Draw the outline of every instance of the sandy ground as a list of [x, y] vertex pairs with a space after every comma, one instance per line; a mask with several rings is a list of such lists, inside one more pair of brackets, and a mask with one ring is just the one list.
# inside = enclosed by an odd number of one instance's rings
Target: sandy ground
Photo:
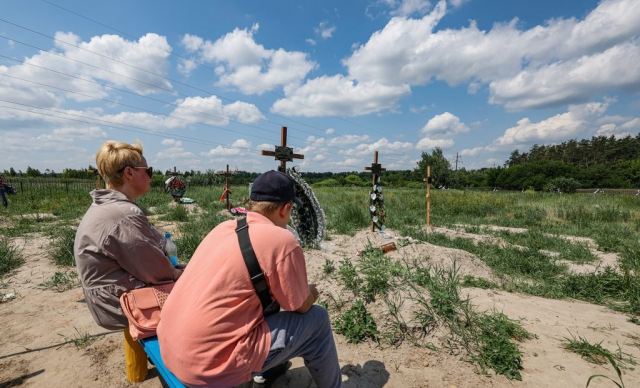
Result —
[[[513, 319], [522, 319], [521, 324], [537, 337], [518, 344], [524, 353], [523, 360], [522, 381], [509, 381], [504, 376], [484, 376], [461, 354], [453, 354], [445, 348], [435, 351], [405, 343], [397, 347], [381, 347], [372, 342], [356, 345], [347, 343], [342, 335], [335, 335], [345, 388], [508, 387], [583, 387], [592, 374], [603, 374], [615, 378], [615, 373], [609, 365], [600, 366], [588, 363], [579, 356], [562, 349], [562, 340], [571, 335], [584, 337], [591, 343], [597, 343], [614, 352], [619, 348], [640, 360], [640, 327], [628, 321], [626, 316], [601, 306], [570, 300], [552, 300], [494, 290], [464, 289], [478, 310], [495, 310], [503, 312]], [[152, 365], [146, 382], [131, 384], [125, 378], [122, 332], [106, 332], [95, 325], [85, 305], [81, 289], [76, 287], [60, 293], [40, 286], [57, 271], [48, 254], [49, 240], [39, 234], [12, 239], [14, 245], [22, 250], [27, 262], [15, 273], [0, 283], [0, 295], [14, 294], [0, 304], [0, 326], [5, 331], [0, 341], [0, 387], [102, 387], [111, 388], [137, 386], [147, 388], [164, 386]], [[395, 237], [386, 239], [378, 233], [362, 231], [352, 237], [331, 235], [321, 249], [306, 252], [309, 280], [318, 284], [322, 299], [343, 298], [342, 287], [337, 280], [324, 276], [322, 268], [327, 258], [337, 265], [345, 256], [357, 262], [357, 252], [370, 243], [375, 246], [398, 241]], [[426, 244], [410, 244], [388, 254], [394, 260], [417, 259], [448, 268], [455, 261], [461, 273], [489, 279], [493, 278], [490, 268], [470, 253]], [[291, 369], [273, 385], [279, 388], [316, 387], [300, 359], [293, 359]], [[77, 348], [66, 340], [79, 338], [87, 334], [105, 334], [84, 348]], [[626, 387], [640, 387], [640, 371], [623, 370]], [[378, 322], [384, 322], [384, 303], [379, 300], [367, 306]], [[613, 383], [603, 380], [594, 380], [590, 387], [612, 387]], [[435, 330], [431, 335], [434, 344], [439, 345], [444, 333]], [[157, 223], [157, 227], [174, 233], [176, 225]]]

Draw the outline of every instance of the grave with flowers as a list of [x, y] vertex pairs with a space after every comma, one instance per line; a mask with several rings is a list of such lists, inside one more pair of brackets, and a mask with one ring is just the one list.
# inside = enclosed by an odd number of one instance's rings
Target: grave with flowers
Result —
[[371, 219], [371, 231], [375, 231], [375, 227], [382, 231], [386, 230], [386, 209], [384, 205], [384, 197], [382, 191], [382, 186], [380, 183], [380, 173], [387, 170], [378, 163], [378, 151], [375, 151], [374, 160], [370, 167], [365, 167], [365, 170], [372, 171], [372, 188], [369, 194], [369, 208]]
[[177, 176], [181, 175], [177, 172], [174, 166], [174, 172], [171, 173], [171, 177], [165, 181], [165, 192], [170, 194], [176, 202], [180, 202], [180, 199], [184, 196], [187, 187], [184, 181]]
[[294, 153], [292, 148], [287, 146], [287, 127], [281, 127], [281, 145], [275, 145], [274, 151], [261, 150], [261, 155], [274, 156], [280, 165], [278, 170], [288, 175], [294, 181], [294, 190], [295, 194], [301, 201], [303, 205], [292, 212], [291, 220], [294, 227], [292, 228], [301, 244], [306, 247], [319, 248], [326, 235], [326, 228], [325, 215], [312, 189], [302, 177], [298, 167], [287, 168], [286, 162], [291, 162], [295, 159], [304, 159], [304, 155]]

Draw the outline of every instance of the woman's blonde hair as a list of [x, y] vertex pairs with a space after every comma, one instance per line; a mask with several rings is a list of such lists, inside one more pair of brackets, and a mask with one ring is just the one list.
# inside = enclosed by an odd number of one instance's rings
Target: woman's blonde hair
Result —
[[117, 187], [123, 185], [123, 180], [122, 169], [126, 167], [138, 167], [141, 162], [143, 156], [142, 151], [142, 146], [139, 140], [136, 140], [135, 144], [131, 144], [124, 142], [119, 142], [108, 140], [101, 146], [96, 155], [96, 162], [98, 170], [107, 185]]
[[281, 207], [285, 206], [287, 204], [293, 204], [293, 201], [274, 202], [264, 201], [260, 201], [248, 200], [248, 210], [256, 212], [265, 215], [271, 214], [277, 211]]

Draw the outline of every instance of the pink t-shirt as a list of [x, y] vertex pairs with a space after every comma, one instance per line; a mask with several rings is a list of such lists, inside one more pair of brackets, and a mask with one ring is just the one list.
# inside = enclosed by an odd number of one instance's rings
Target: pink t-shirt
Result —
[[[228, 388], [250, 380], [250, 374], [261, 369], [270, 349], [271, 339], [269, 328], [263, 317], [261, 304], [252, 284], [240, 250], [236, 232], [236, 220], [223, 222], [212, 230], [199, 246], [190, 261], [184, 273], [177, 283], [162, 310], [161, 321], [157, 330], [163, 361], [179, 380], [190, 387]], [[247, 217], [250, 238], [259, 263], [264, 272], [272, 294], [285, 310], [292, 311], [300, 308], [309, 294], [304, 256], [301, 247], [291, 232], [277, 226], [259, 213], [249, 212]]]

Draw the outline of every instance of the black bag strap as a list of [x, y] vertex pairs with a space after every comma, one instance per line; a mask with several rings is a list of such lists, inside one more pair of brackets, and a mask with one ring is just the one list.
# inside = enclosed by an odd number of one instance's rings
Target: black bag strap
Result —
[[237, 221], [237, 225], [236, 232], [243, 257], [255, 290], [261, 302], [264, 311], [272, 303], [272, 299], [270, 293], [264, 274], [258, 262], [248, 234], [248, 227], [246, 218], [242, 218]]

